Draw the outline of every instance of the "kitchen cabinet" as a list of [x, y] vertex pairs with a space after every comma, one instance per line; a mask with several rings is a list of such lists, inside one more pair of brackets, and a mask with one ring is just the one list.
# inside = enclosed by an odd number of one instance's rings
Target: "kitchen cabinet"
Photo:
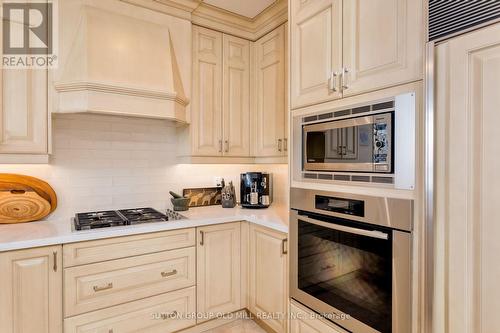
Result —
[[248, 157], [250, 153], [250, 122], [249, 99], [250, 71], [250, 41], [227, 35], [211, 30], [195, 26], [193, 26], [193, 99], [191, 123], [192, 147], [192, 155], [197, 156], [227, 156]]
[[[47, 73], [47, 69], [2, 69], [0, 75], [1, 98], [0, 123], [0, 161], [4, 159], [5, 154], [44, 155], [48, 155], [48, 137], [49, 133], [48, 128]], [[15, 163], [16, 159], [11, 160]], [[22, 161], [19, 156], [20, 163]]]
[[2, 286], [0, 290], [0, 332], [5, 333], [62, 333], [62, 265], [61, 246], [52, 246], [25, 250], [6, 252], [0, 254], [0, 282]]
[[500, 266], [498, 262], [500, 226], [498, 214], [498, 204], [500, 196], [500, 178], [498, 174], [500, 167], [500, 134], [498, 130], [500, 97], [498, 88], [500, 84], [500, 23], [476, 31], [461, 35], [436, 46], [435, 70], [436, 150], [435, 200], [436, 214], [434, 219], [435, 255], [435, 296], [440, 300], [434, 310], [436, 332], [470, 333], [498, 332], [500, 325], [500, 318], [497, 311], [500, 307], [498, 284], [500, 277]]
[[200, 315], [198, 319], [198, 323], [211, 319], [219, 313], [229, 313], [241, 309], [241, 236], [240, 223], [238, 222], [197, 228], [197, 311]]
[[292, 52], [291, 75], [291, 89], [292, 109], [342, 98], [422, 79], [423, 61], [423, 2], [407, 0], [376, 0], [372, 1], [346, 0], [327, 0], [315, 1], [291, 0], [291, 48]]
[[286, 318], [288, 299], [288, 277], [287, 264], [288, 260], [287, 251], [287, 235], [262, 227], [251, 224], [249, 230], [249, 290], [249, 310], [257, 316], [262, 315], [263, 321], [277, 333], [286, 332]]
[[253, 101], [254, 133], [253, 137], [254, 147], [254, 155], [262, 157], [287, 156], [288, 143], [285, 126], [287, 115], [285, 111], [286, 104], [285, 69], [285, 29], [283, 25], [276, 29], [255, 42], [254, 47], [254, 88], [252, 96]]
[[290, 72], [291, 77], [290, 86], [291, 102], [292, 108], [315, 104], [340, 98], [341, 94], [337, 79], [334, 75], [334, 71], [340, 71], [342, 67], [342, 0], [290, 0], [291, 19], [290, 23], [291, 43], [290, 51], [291, 55]]
[[295, 302], [291, 302], [290, 307], [290, 312], [292, 320], [290, 320], [290, 333], [347, 333], [346, 331], [327, 321], [323, 319], [320, 319], [318, 315], [314, 313], [310, 310]]

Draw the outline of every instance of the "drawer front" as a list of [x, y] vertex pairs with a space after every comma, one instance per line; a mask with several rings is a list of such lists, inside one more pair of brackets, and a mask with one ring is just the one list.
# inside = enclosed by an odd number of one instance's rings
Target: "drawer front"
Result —
[[63, 248], [63, 263], [64, 267], [68, 267], [105, 261], [152, 253], [193, 246], [195, 245], [195, 228], [183, 229], [164, 232], [152, 233], [141, 235], [120, 237], [102, 240], [89, 241], [64, 245]]
[[66, 319], [64, 322], [64, 333], [107, 333], [111, 332], [118, 333], [140, 332], [149, 333], [164, 333], [177, 331], [195, 325], [196, 321], [193, 315], [196, 310], [196, 296], [195, 287], [175, 291], [141, 300], [120, 305]]
[[195, 247], [181, 249], [140, 256], [69, 268], [64, 270], [65, 294], [64, 292], [65, 317], [71, 316], [108, 307], [135, 300], [195, 285]]

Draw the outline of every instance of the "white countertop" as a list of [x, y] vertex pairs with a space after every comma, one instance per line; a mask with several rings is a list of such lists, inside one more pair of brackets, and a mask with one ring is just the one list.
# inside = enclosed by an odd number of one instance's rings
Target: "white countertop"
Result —
[[14, 250], [84, 241], [131, 235], [203, 226], [217, 224], [240, 221], [246, 221], [270, 228], [283, 233], [288, 233], [288, 208], [283, 206], [272, 206], [266, 209], [244, 209], [240, 207], [226, 209], [219, 206], [192, 208], [188, 211], [180, 213], [189, 219], [157, 223], [150, 223], [139, 225], [98, 229], [82, 231], [72, 231], [72, 221], [71, 216], [64, 220], [51, 220], [28, 223], [0, 225], [0, 252]]

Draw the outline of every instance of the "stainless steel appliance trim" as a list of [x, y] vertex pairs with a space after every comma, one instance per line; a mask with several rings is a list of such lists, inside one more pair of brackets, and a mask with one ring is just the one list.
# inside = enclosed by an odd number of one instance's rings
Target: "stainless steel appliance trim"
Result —
[[[290, 289], [290, 297], [309, 307], [318, 313], [333, 314], [340, 316], [349, 315], [323, 302], [304, 292], [298, 288], [298, 254], [297, 250], [298, 240], [298, 222], [299, 217], [298, 212], [291, 210], [290, 215], [290, 232], [289, 236], [290, 240], [290, 267], [290, 273], [289, 277]], [[393, 308], [393, 317], [400, 316], [392, 322], [398, 326], [393, 327], [393, 332], [410, 332], [410, 330], [396, 330], [401, 327], [406, 327], [405, 324], [411, 325], [411, 321], [407, 319], [406, 315], [411, 315], [411, 306], [404, 306], [404, 301], [411, 289], [409, 288], [411, 276], [406, 268], [410, 265], [408, 257], [403, 255], [397, 257], [393, 254], [394, 263], [393, 272], [393, 300], [395, 298], [398, 309]], [[330, 320], [340, 326], [357, 333], [381, 333], [352, 317], [349, 319]], [[408, 253], [411, 245], [405, 240], [412, 236], [406, 232], [393, 231], [393, 250], [407, 249], [403, 253]], [[407, 235], [401, 238], [396, 234]], [[400, 274], [394, 274], [395, 270], [401, 272]], [[402, 290], [407, 287], [406, 291]], [[407, 264], [404, 260], [408, 260]]]
[[426, 49], [426, 66], [425, 89], [425, 150], [424, 159], [425, 163], [424, 170], [424, 193], [425, 197], [424, 204], [424, 232], [425, 242], [424, 246], [425, 252], [424, 257], [425, 263], [424, 302], [423, 306], [424, 310], [424, 321], [422, 331], [429, 332], [433, 332], [433, 309], [434, 287], [434, 164], [435, 166], [434, 137], [435, 125], [434, 121], [435, 117], [434, 112], [434, 86], [435, 70], [434, 66], [435, 46], [434, 42], [428, 42]]
[[307, 133], [313, 131], [329, 130], [330, 129], [342, 128], [358, 126], [370, 124], [374, 124], [374, 116], [363, 116], [361, 117], [353, 118], [341, 120], [327, 122], [304, 126], [304, 132]]
[[347, 172], [352, 171], [369, 172], [386, 173], [386, 171], [375, 171], [374, 163], [312, 163], [304, 162], [304, 171], [345, 171]]
[[[406, 231], [413, 231], [413, 200], [370, 196], [355, 194], [349, 194], [341, 192], [336, 192], [315, 190], [296, 188], [290, 188], [290, 205], [291, 209], [331, 216], [377, 225], [383, 226]], [[315, 206], [315, 199], [316, 195], [339, 198], [359, 200], [364, 201], [365, 207], [365, 213], [362, 217], [317, 209]]]
[[350, 227], [340, 225], [321, 221], [319, 220], [313, 219], [304, 215], [297, 215], [299, 219], [309, 223], [336, 230], [350, 233], [358, 235], [365, 236], [373, 238], [388, 240], [389, 238], [389, 234], [374, 230], [367, 230]]

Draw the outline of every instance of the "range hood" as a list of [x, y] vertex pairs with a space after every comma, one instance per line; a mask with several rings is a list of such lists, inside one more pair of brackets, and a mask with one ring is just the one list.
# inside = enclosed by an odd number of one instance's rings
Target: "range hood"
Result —
[[63, 63], [60, 62], [60, 74], [54, 85], [57, 96], [57, 106], [55, 112], [62, 113], [95, 113], [152, 118], [169, 119], [182, 122], [186, 122], [186, 108], [189, 102], [185, 94], [169, 27], [139, 18], [119, 14], [99, 8], [88, 6], [82, 6], [75, 31]]

